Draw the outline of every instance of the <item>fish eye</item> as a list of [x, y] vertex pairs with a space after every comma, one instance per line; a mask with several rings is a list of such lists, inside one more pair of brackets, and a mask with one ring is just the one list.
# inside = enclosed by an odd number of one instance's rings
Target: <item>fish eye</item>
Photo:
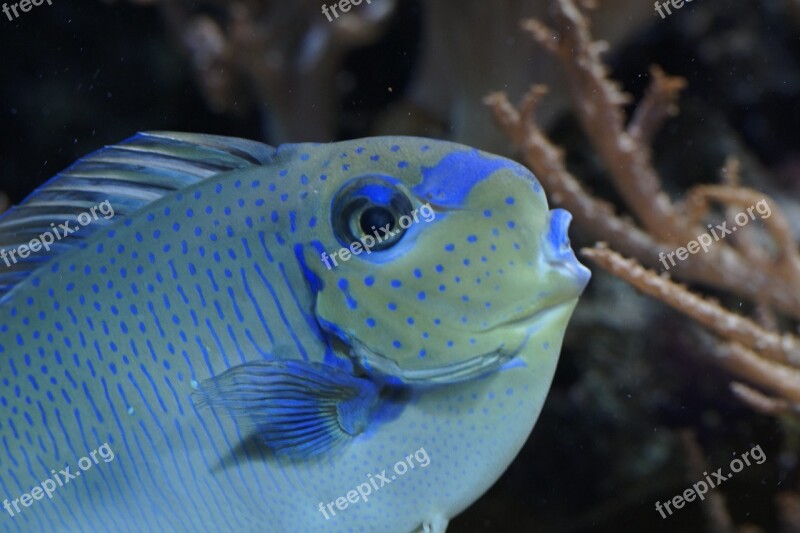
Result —
[[412, 204], [408, 197], [387, 179], [376, 177], [367, 177], [356, 179], [343, 187], [333, 200], [332, 225], [336, 238], [342, 246], [349, 247], [352, 242], [376, 242], [369, 248], [373, 251], [387, 250], [397, 244], [405, 236], [406, 229], [400, 225], [400, 218], [412, 212]]

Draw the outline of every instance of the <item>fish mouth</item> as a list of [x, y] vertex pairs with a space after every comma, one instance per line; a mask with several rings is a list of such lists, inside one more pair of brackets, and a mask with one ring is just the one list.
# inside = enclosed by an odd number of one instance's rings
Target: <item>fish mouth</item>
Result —
[[575, 299], [569, 299], [541, 308], [531, 308], [514, 315], [507, 319], [495, 325], [490, 329], [503, 328], [511, 326], [532, 324], [545, 319], [545, 316], [551, 312], [571, 303]]
[[543, 235], [542, 247], [544, 259], [550, 266], [565, 274], [576, 283], [579, 289], [579, 293], [583, 291], [591, 278], [591, 271], [578, 261], [571, 247], [568, 231], [572, 216], [568, 211], [561, 209], [554, 209], [550, 211], [548, 232]]
[[513, 349], [507, 348], [502, 344], [494, 350], [470, 357], [462, 361], [446, 365], [422, 369], [407, 369], [400, 367], [396, 361], [371, 349], [355, 339], [350, 345], [356, 363], [368, 374], [377, 374], [401, 380], [404, 384], [419, 386], [424, 385], [431, 386], [455, 384], [472, 380], [495, 372], [514, 359], [525, 347], [530, 337], [549, 322], [549, 316], [567, 306], [573, 305], [573, 299], [528, 312], [499, 324], [489, 329], [514, 327], [518, 325], [526, 328], [525, 336], [519, 346]]
[[351, 347], [356, 360], [366, 372], [372, 374], [376, 373], [400, 379], [404, 383], [410, 385], [448, 385], [468, 381], [488, 374], [497, 370], [517, 355], [527, 340], [518, 349], [508, 350], [502, 345], [497, 349], [487, 353], [477, 355], [456, 363], [427, 369], [403, 369], [392, 359], [370, 349], [362, 343], [356, 341]]

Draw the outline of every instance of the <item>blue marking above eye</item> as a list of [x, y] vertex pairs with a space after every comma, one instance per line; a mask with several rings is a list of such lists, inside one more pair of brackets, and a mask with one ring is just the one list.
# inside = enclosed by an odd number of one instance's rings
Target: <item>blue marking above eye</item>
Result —
[[498, 170], [507, 169], [519, 175], [529, 177], [534, 184], [536, 180], [530, 173], [518, 164], [508, 160], [490, 157], [482, 154], [476, 149], [454, 152], [447, 155], [435, 167], [427, 167], [422, 169], [423, 181], [413, 188], [413, 192], [425, 200], [429, 200], [443, 207], [460, 207], [469, 193], [474, 186]]
[[394, 189], [384, 186], [376, 184], [368, 184], [361, 188], [354, 190], [352, 194], [359, 196], [363, 196], [367, 198], [371, 201], [377, 204], [388, 204], [391, 200], [394, 194]]

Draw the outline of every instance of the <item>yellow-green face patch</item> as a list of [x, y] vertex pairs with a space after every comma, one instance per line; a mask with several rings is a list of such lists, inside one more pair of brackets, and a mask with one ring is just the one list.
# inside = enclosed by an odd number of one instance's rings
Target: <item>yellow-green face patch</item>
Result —
[[[365, 168], [333, 192], [330, 210], [322, 215], [330, 220], [332, 244], [322, 248], [322, 258], [311, 262], [324, 287], [317, 293], [316, 312], [321, 322], [358, 349], [358, 353], [388, 359], [401, 370], [418, 371], [445, 367], [498, 353], [513, 354], [526, 341], [540, 311], [576, 299], [588, 278], [584, 267], [561, 268], [558, 263], [574, 261], [571, 251], [564, 257], [565, 227], [555, 227], [541, 187], [528, 171], [514, 162], [448, 143], [435, 154], [423, 153], [422, 161], [413, 162], [408, 151], [420, 146], [404, 144], [403, 149], [380, 154], [384, 172]], [[386, 174], [385, 168], [398, 169]]]

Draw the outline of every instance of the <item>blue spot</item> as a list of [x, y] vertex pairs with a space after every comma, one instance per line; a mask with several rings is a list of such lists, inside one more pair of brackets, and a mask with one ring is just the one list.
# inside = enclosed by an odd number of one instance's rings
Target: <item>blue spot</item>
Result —
[[369, 287], [370, 285], [371, 287], [374, 283], [374, 277], [370, 275], [365, 278], [364, 279], [364, 284]]
[[366, 321], [365, 320], [367, 326], [371, 328], [374, 328], [376, 324], [376, 321], [372, 318], [367, 318]]
[[455, 247], [455, 245], [451, 243], [445, 245], [444, 250], [450, 252], [454, 251]]
[[513, 205], [515, 200], [514, 199], [513, 197], [507, 197], [505, 201], [505, 203], [509, 205]]
[[399, 288], [402, 286], [402, 282], [399, 280], [395, 279], [391, 281], [391, 286], [394, 288]]

